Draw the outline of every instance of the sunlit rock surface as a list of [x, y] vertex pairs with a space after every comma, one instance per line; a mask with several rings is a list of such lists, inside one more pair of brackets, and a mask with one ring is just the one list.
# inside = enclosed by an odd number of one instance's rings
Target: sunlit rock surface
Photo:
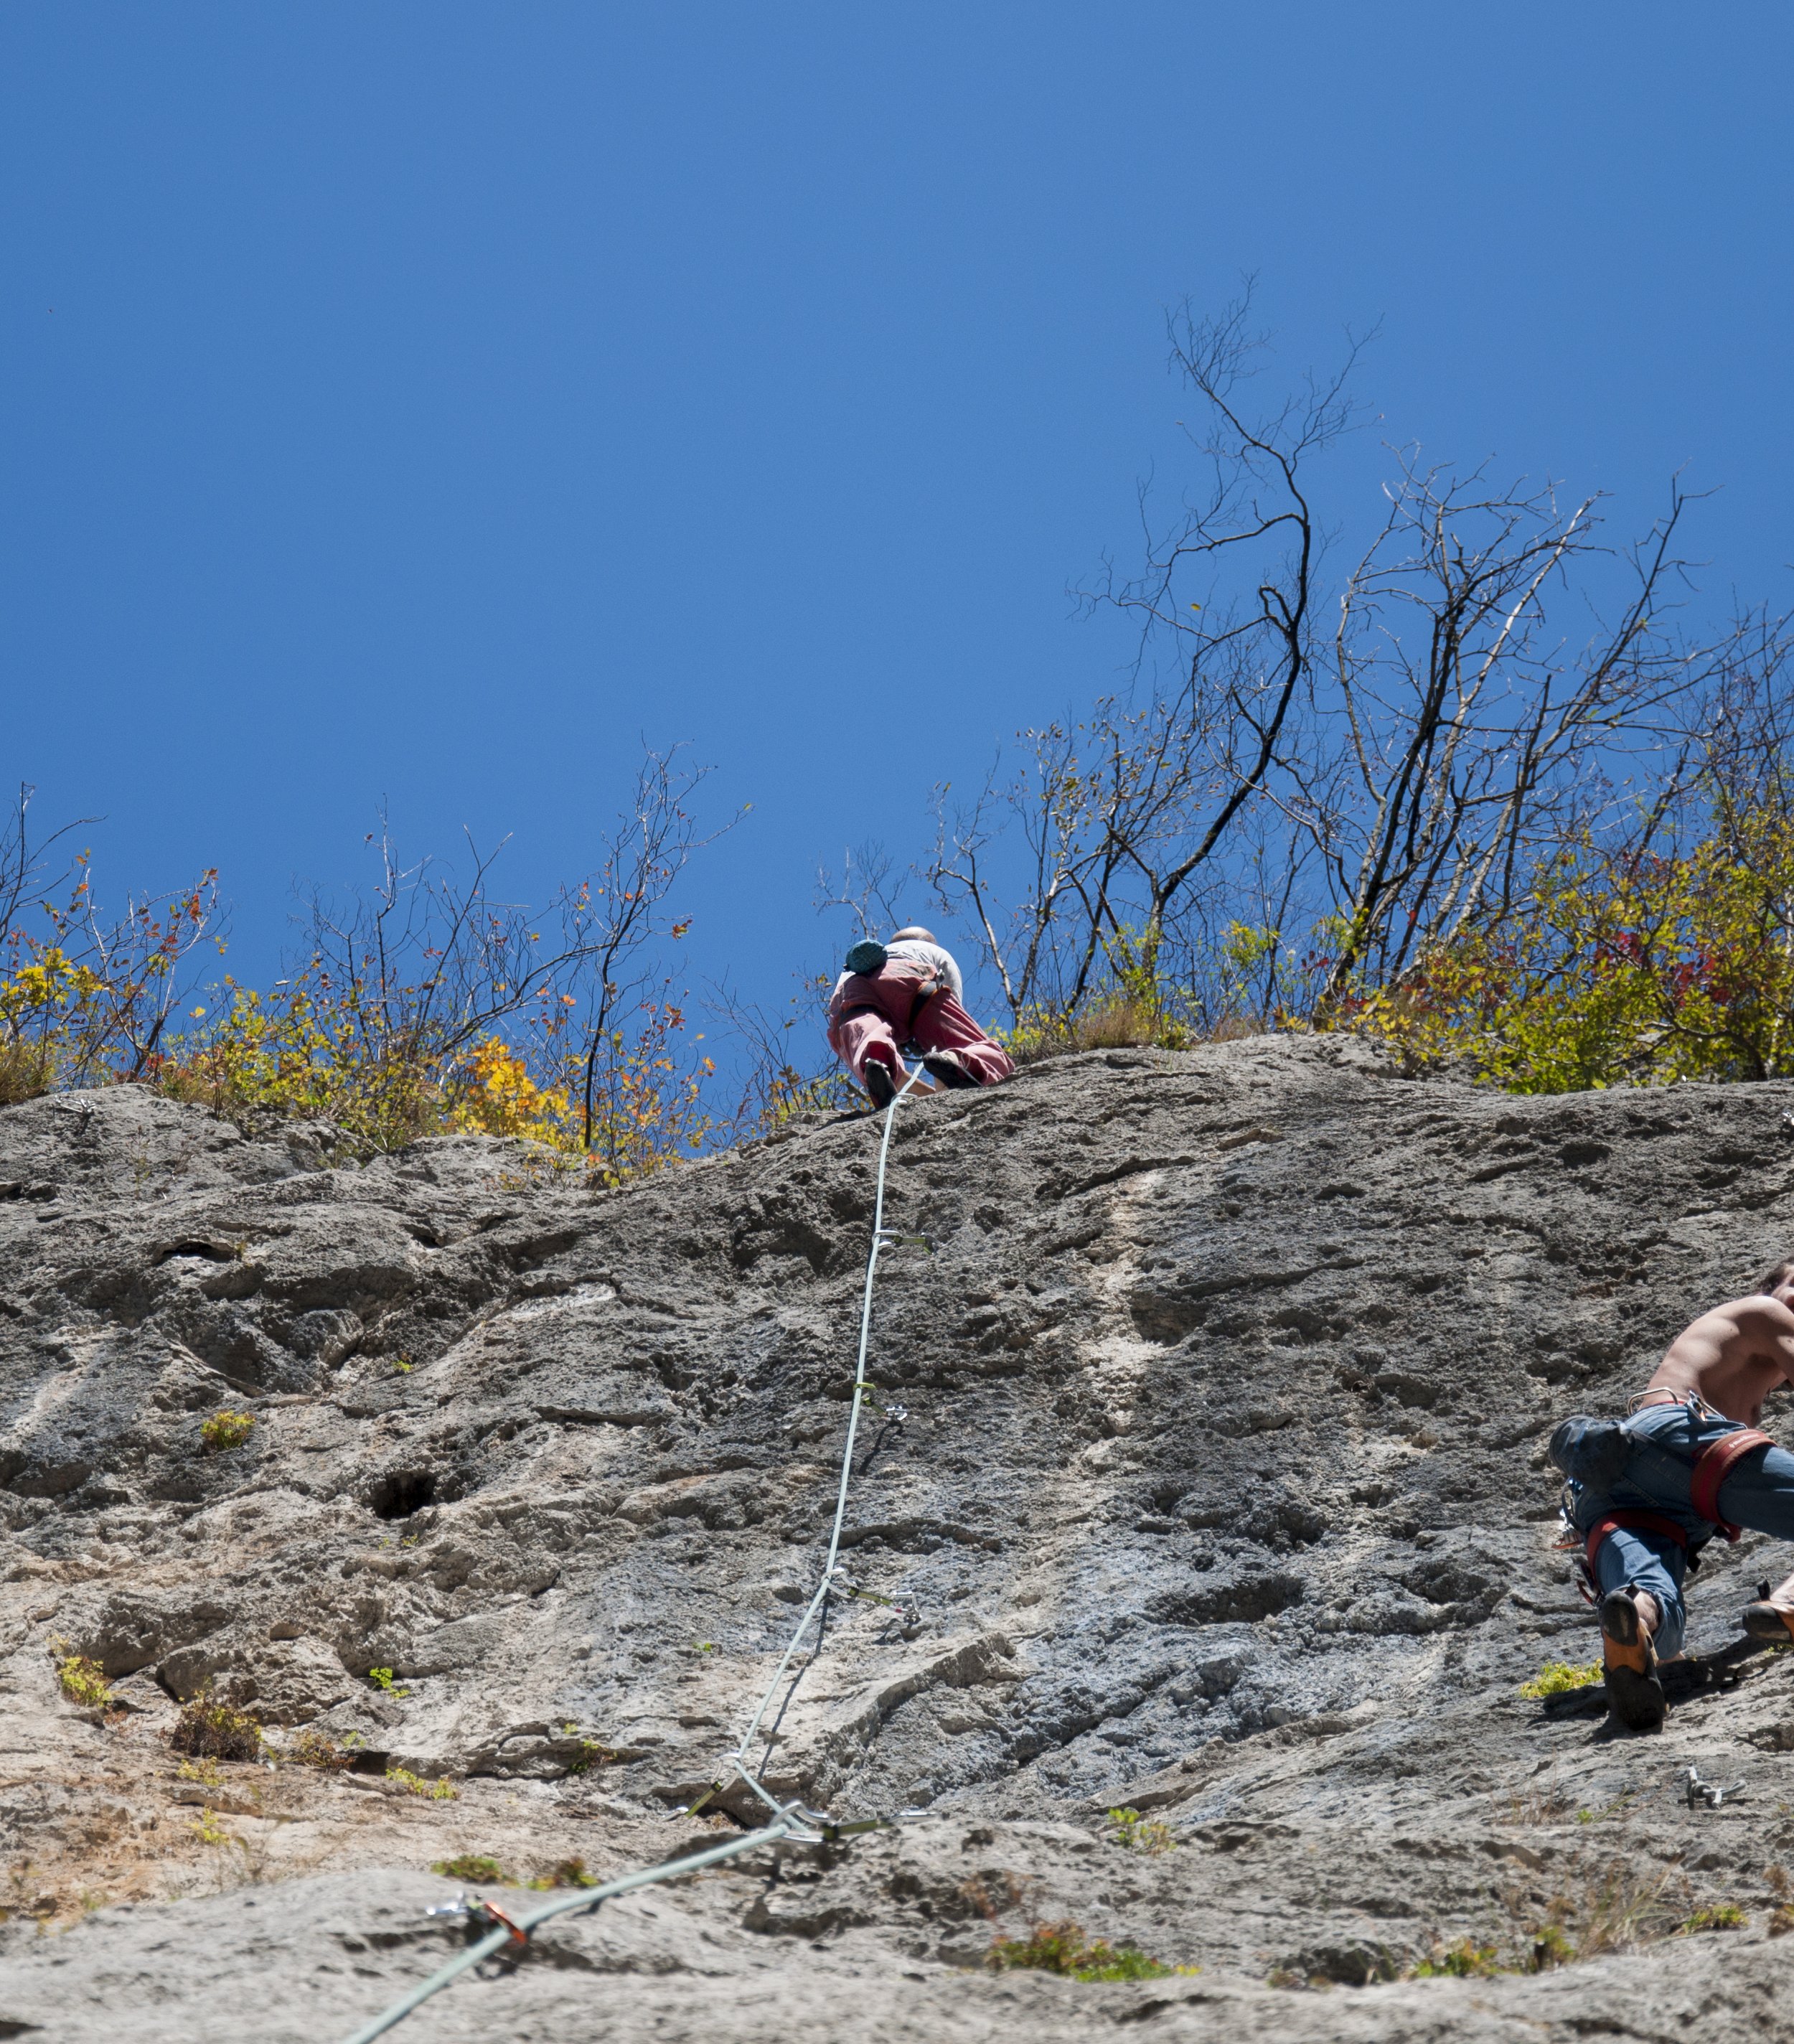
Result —
[[[447, 2039], [1051, 2038], [1130, 2021], [1188, 2038], [1794, 2038], [1774, 1936], [1794, 1855], [1794, 1655], [1746, 1658], [1644, 1739], [1518, 1697], [1542, 1662], [1599, 1652], [1560, 1555], [1542, 1444], [1555, 1415], [1616, 1406], [1699, 1306], [1745, 1289], [1794, 1241], [1794, 1089], [1773, 1085], [1527, 1100], [1398, 1077], [1352, 1045], [1273, 1039], [1057, 1060], [996, 1091], [906, 1103], [893, 1147], [889, 1220], [912, 1243], [884, 1259], [845, 1553], [866, 1600], [833, 1604], [823, 1651], [782, 1704], [766, 1778], [838, 1816], [923, 1812], [842, 1850], [768, 1855], [563, 1923], [514, 1970], [457, 1986], [397, 2034]], [[844, 1429], [879, 1124], [849, 1117], [605, 1196], [575, 1189], [524, 1144], [450, 1138], [356, 1169], [319, 1125], [255, 1143], [208, 1114], [127, 1088], [0, 1111], [1, 1826], [0, 2035], [331, 2044], [458, 1948], [422, 1909], [455, 1891], [432, 1862], [482, 1853], [521, 1882], [577, 1856], [598, 1877], [719, 1839], [755, 1810], [744, 1790], [679, 1815], [715, 1778], [816, 1580]], [[287, 1744], [306, 1726], [359, 1754], [356, 1772], [227, 1765], [198, 1781], [166, 1744], [178, 1703], [202, 1689], [248, 1708]], [[1062, 1920], [1200, 1973], [1103, 1985], [985, 1966], [994, 1938]], [[1704, 1567], [1693, 1590], [1695, 1652], [1727, 1649], [1750, 1585], [1789, 1562], [1750, 1538]], [[1551, 1954], [1553, 1925], [1583, 1958], [1535, 1975], [1397, 1979], [1466, 1950], [1512, 1969]], [[83, 1713], [58, 1690], [57, 1654], [99, 1661], [125, 1711]], [[1170, 1827], [1171, 1850], [1126, 1850], [1104, 1815], [1126, 1804]], [[206, 1454], [201, 1424], [221, 1409], [255, 1416], [246, 1446]], [[1720, 1811], [1687, 1808], [1682, 1772], [1747, 1788]], [[457, 1785], [453, 1800], [414, 1794], [387, 1769]], [[1664, 1935], [1717, 1910], [1743, 1926]]]

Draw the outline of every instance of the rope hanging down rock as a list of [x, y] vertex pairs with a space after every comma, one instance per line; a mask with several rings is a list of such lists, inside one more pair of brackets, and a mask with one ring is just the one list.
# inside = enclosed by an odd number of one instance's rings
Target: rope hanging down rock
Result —
[[[885, 1112], [878, 1162], [872, 1232], [866, 1270], [853, 1390], [829, 1542], [820, 1581], [735, 1748], [724, 1757], [728, 1766], [772, 1813], [766, 1825], [682, 1859], [630, 1872], [591, 1889], [557, 1898], [512, 1917], [486, 1903], [459, 1899], [431, 1915], [484, 1915], [494, 1927], [344, 2041], [344, 2044], [372, 2044], [441, 1989], [506, 1946], [521, 1948], [537, 1927], [560, 1915], [595, 1909], [611, 1897], [692, 1873], [783, 1839], [817, 1842], [885, 1827], [912, 1812], [842, 1823], [795, 1800], [782, 1804], [757, 1777], [747, 1753], [802, 1642], [827, 1604], [832, 1588], [842, 1589], [839, 1553], [864, 1394], [874, 1284], [881, 1251], [909, 1239], [885, 1230], [883, 1220], [887, 1162], [897, 1108], [916, 1084], [920, 1070], [911, 1073]], [[685, 1814], [694, 1814], [716, 1789], [713, 1788]]]

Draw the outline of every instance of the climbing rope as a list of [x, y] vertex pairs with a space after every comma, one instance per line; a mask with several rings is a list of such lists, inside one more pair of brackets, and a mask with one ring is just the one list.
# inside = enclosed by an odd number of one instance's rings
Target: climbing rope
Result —
[[428, 1912], [431, 1915], [483, 1915], [497, 1920], [494, 1928], [345, 2041], [347, 2044], [371, 2044], [455, 1979], [506, 1946], [522, 1947], [536, 1927], [555, 1915], [576, 1910], [595, 1908], [604, 1900], [643, 1886], [676, 1878], [752, 1850], [782, 1838], [802, 1835], [795, 1809], [763, 1828], [674, 1862], [629, 1873], [597, 1888], [558, 1898], [512, 1919], [490, 1903], [458, 1901]]
[[743, 1765], [747, 1751], [797, 1651], [835, 1587], [857, 1433], [864, 1398], [873, 1291], [879, 1256], [888, 1239], [883, 1220], [887, 1159], [897, 1108], [918, 1080], [921, 1067], [916, 1067], [887, 1107], [878, 1156], [872, 1231], [865, 1274], [853, 1392], [840, 1469], [835, 1512], [821, 1579], [735, 1750], [725, 1757], [760, 1798], [775, 1811], [781, 1806], [748, 1773]]
[[[783, 1839], [820, 1843], [885, 1827], [911, 1812], [841, 1823], [794, 1800], [782, 1803], [759, 1778], [747, 1753], [795, 1656], [832, 1590], [885, 1604], [843, 1578], [839, 1559], [859, 1420], [866, 1389], [873, 1288], [881, 1251], [903, 1239], [884, 1227], [886, 1166], [897, 1109], [920, 1076], [920, 1068], [910, 1073], [887, 1107], [878, 1153], [872, 1232], [866, 1268], [853, 1391], [832, 1527], [820, 1581], [734, 1749], [723, 1757], [729, 1768], [772, 1814], [759, 1829], [673, 1862], [632, 1871], [591, 1889], [581, 1890], [511, 1916], [489, 1902], [460, 1897], [427, 1912], [432, 1916], [484, 1917], [494, 1927], [449, 1962], [344, 2041], [344, 2044], [371, 2044], [460, 1976], [507, 1946], [521, 1952], [537, 1927], [562, 1914], [593, 1910], [615, 1896], [685, 1876]], [[724, 1786], [720, 1780], [683, 1814], [694, 1815]]]

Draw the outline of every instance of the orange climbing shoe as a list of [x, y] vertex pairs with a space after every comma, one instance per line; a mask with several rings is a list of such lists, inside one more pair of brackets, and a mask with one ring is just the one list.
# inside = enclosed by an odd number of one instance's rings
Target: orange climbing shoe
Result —
[[1611, 1712], [1620, 1722], [1633, 1730], [1654, 1730], [1661, 1727], [1665, 1716], [1665, 1700], [1654, 1645], [1632, 1597], [1625, 1589], [1615, 1589], [1603, 1597], [1599, 1609], [1605, 1679]]

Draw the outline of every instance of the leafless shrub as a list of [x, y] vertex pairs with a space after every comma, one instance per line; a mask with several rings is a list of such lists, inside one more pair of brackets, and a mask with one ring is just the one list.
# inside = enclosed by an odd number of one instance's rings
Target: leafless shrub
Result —
[[1320, 699], [1318, 768], [1295, 765], [1290, 806], [1321, 856], [1339, 936], [1323, 993], [1335, 997], [1366, 974], [1378, 984], [1397, 978], [1424, 949], [1470, 921], [1500, 920], [1546, 847], [1599, 823], [1604, 809], [1630, 806], [1635, 786], [1647, 783], [1659, 811], [1688, 787], [1690, 759], [1677, 730], [1686, 704], [1723, 678], [1735, 632], [1692, 644], [1673, 624], [1687, 565], [1674, 549], [1688, 498], [1673, 487], [1668, 512], [1644, 537], [1618, 553], [1631, 585], [1612, 617], [1573, 647], [1556, 620], [1560, 606], [1594, 607], [1595, 590], [1571, 569], [1616, 554], [1600, 537], [1594, 498], [1565, 507], [1552, 489], [1489, 489], [1481, 471], [1463, 477], [1402, 455], [1384, 525], [1342, 588], [1331, 656], [1331, 696]]
[[1104, 697], [1080, 724], [1051, 724], [1024, 734], [1026, 763], [1015, 774], [997, 768], [969, 801], [935, 791], [936, 836], [926, 873], [944, 909], [967, 921], [1017, 1023], [1078, 1008], [1106, 981], [1158, 987], [1177, 940], [1179, 917], [1204, 918], [1203, 893], [1222, 893], [1243, 823], [1286, 769], [1309, 686], [1320, 541], [1303, 467], [1346, 431], [1353, 417], [1345, 388], [1356, 348], [1338, 374], [1262, 412], [1246, 404], [1258, 340], [1247, 332], [1250, 294], [1215, 319], [1198, 320], [1186, 309], [1172, 321], [1173, 362], [1203, 405], [1203, 425], [1191, 433], [1204, 472], [1204, 486], [1166, 528], [1155, 530], [1143, 493], [1147, 567], [1131, 581], [1109, 576], [1089, 601], [1117, 607], [1140, 624], [1142, 701]]
[[685, 766], [675, 751], [646, 754], [628, 805], [603, 845], [600, 865], [579, 885], [562, 888], [541, 909], [504, 900], [494, 889], [493, 867], [505, 845], [482, 853], [469, 837], [467, 866], [459, 875], [427, 859], [406, 866], [383, 823], [376, 842], [381, 874], [371, 891], [338, 902], [313, 894], [306, 916], [308, 970], [329, 988], [354, 990], [350, 1009], [360, 1063], [369, 1068], [429, 1073], [448, 1068], [483, 1039], [508, 1027], [529, 1030], [547, 1064], [569, 1074], [576, 1088], [582, 1143], [588, 1151], [605, 1139], [603, 1104], [632, 1048], [620, 1023], [655, 986], [657, 946], [683, 937], [690, 924], [670, 913], [667, 902], [677, 878], [695, 852], [720, 833], [700, 827], [692, 802], [709, 770]]
[[1630, 545], [1605, 536], [1597, 498], [1564, 500], [1554, 486], [1505, 485], [1396, 449], [1377, 526], [1342, 574], [1333, 574], [1314, 494], [1313, 463], [1355, 423], [1347, 386], [1358, 352], [1280, 404], [1251, 404], [1263, 340], [1249, 329], [1250, 292], [1216, 319], [1174, 318], [1173, 364], [1201, 409], [1190, 429], [1201, 486], [1169, 524], [1155, 524], [1142, 494], [1145, 567], [1131, 579], [1109, 574], [1089, 599], [1132, 618], [1141, 631], [1131, 692], [1101, 697], [1082, 720], [1035, 728], [970, 797], [939, 788], [927, 876], [943, 910], [970, 930], [1018, 1028], [1051, 1036], [1061, 1020], [1121, 993], [1200, 1031], [1328, 1012], [1355, 989], [1402, 983], [1427, 950], [1469, 927], [1500, 924], [1554, 849], [1582, 840], [1639, 846], [1781, 787], [1793, 720], [1784, 621], [1757, 613], [1698, 632], [1684, 624], [1693, 580], [1681, 541], [1693, 498], [1675, 484], [1664, 515]]

